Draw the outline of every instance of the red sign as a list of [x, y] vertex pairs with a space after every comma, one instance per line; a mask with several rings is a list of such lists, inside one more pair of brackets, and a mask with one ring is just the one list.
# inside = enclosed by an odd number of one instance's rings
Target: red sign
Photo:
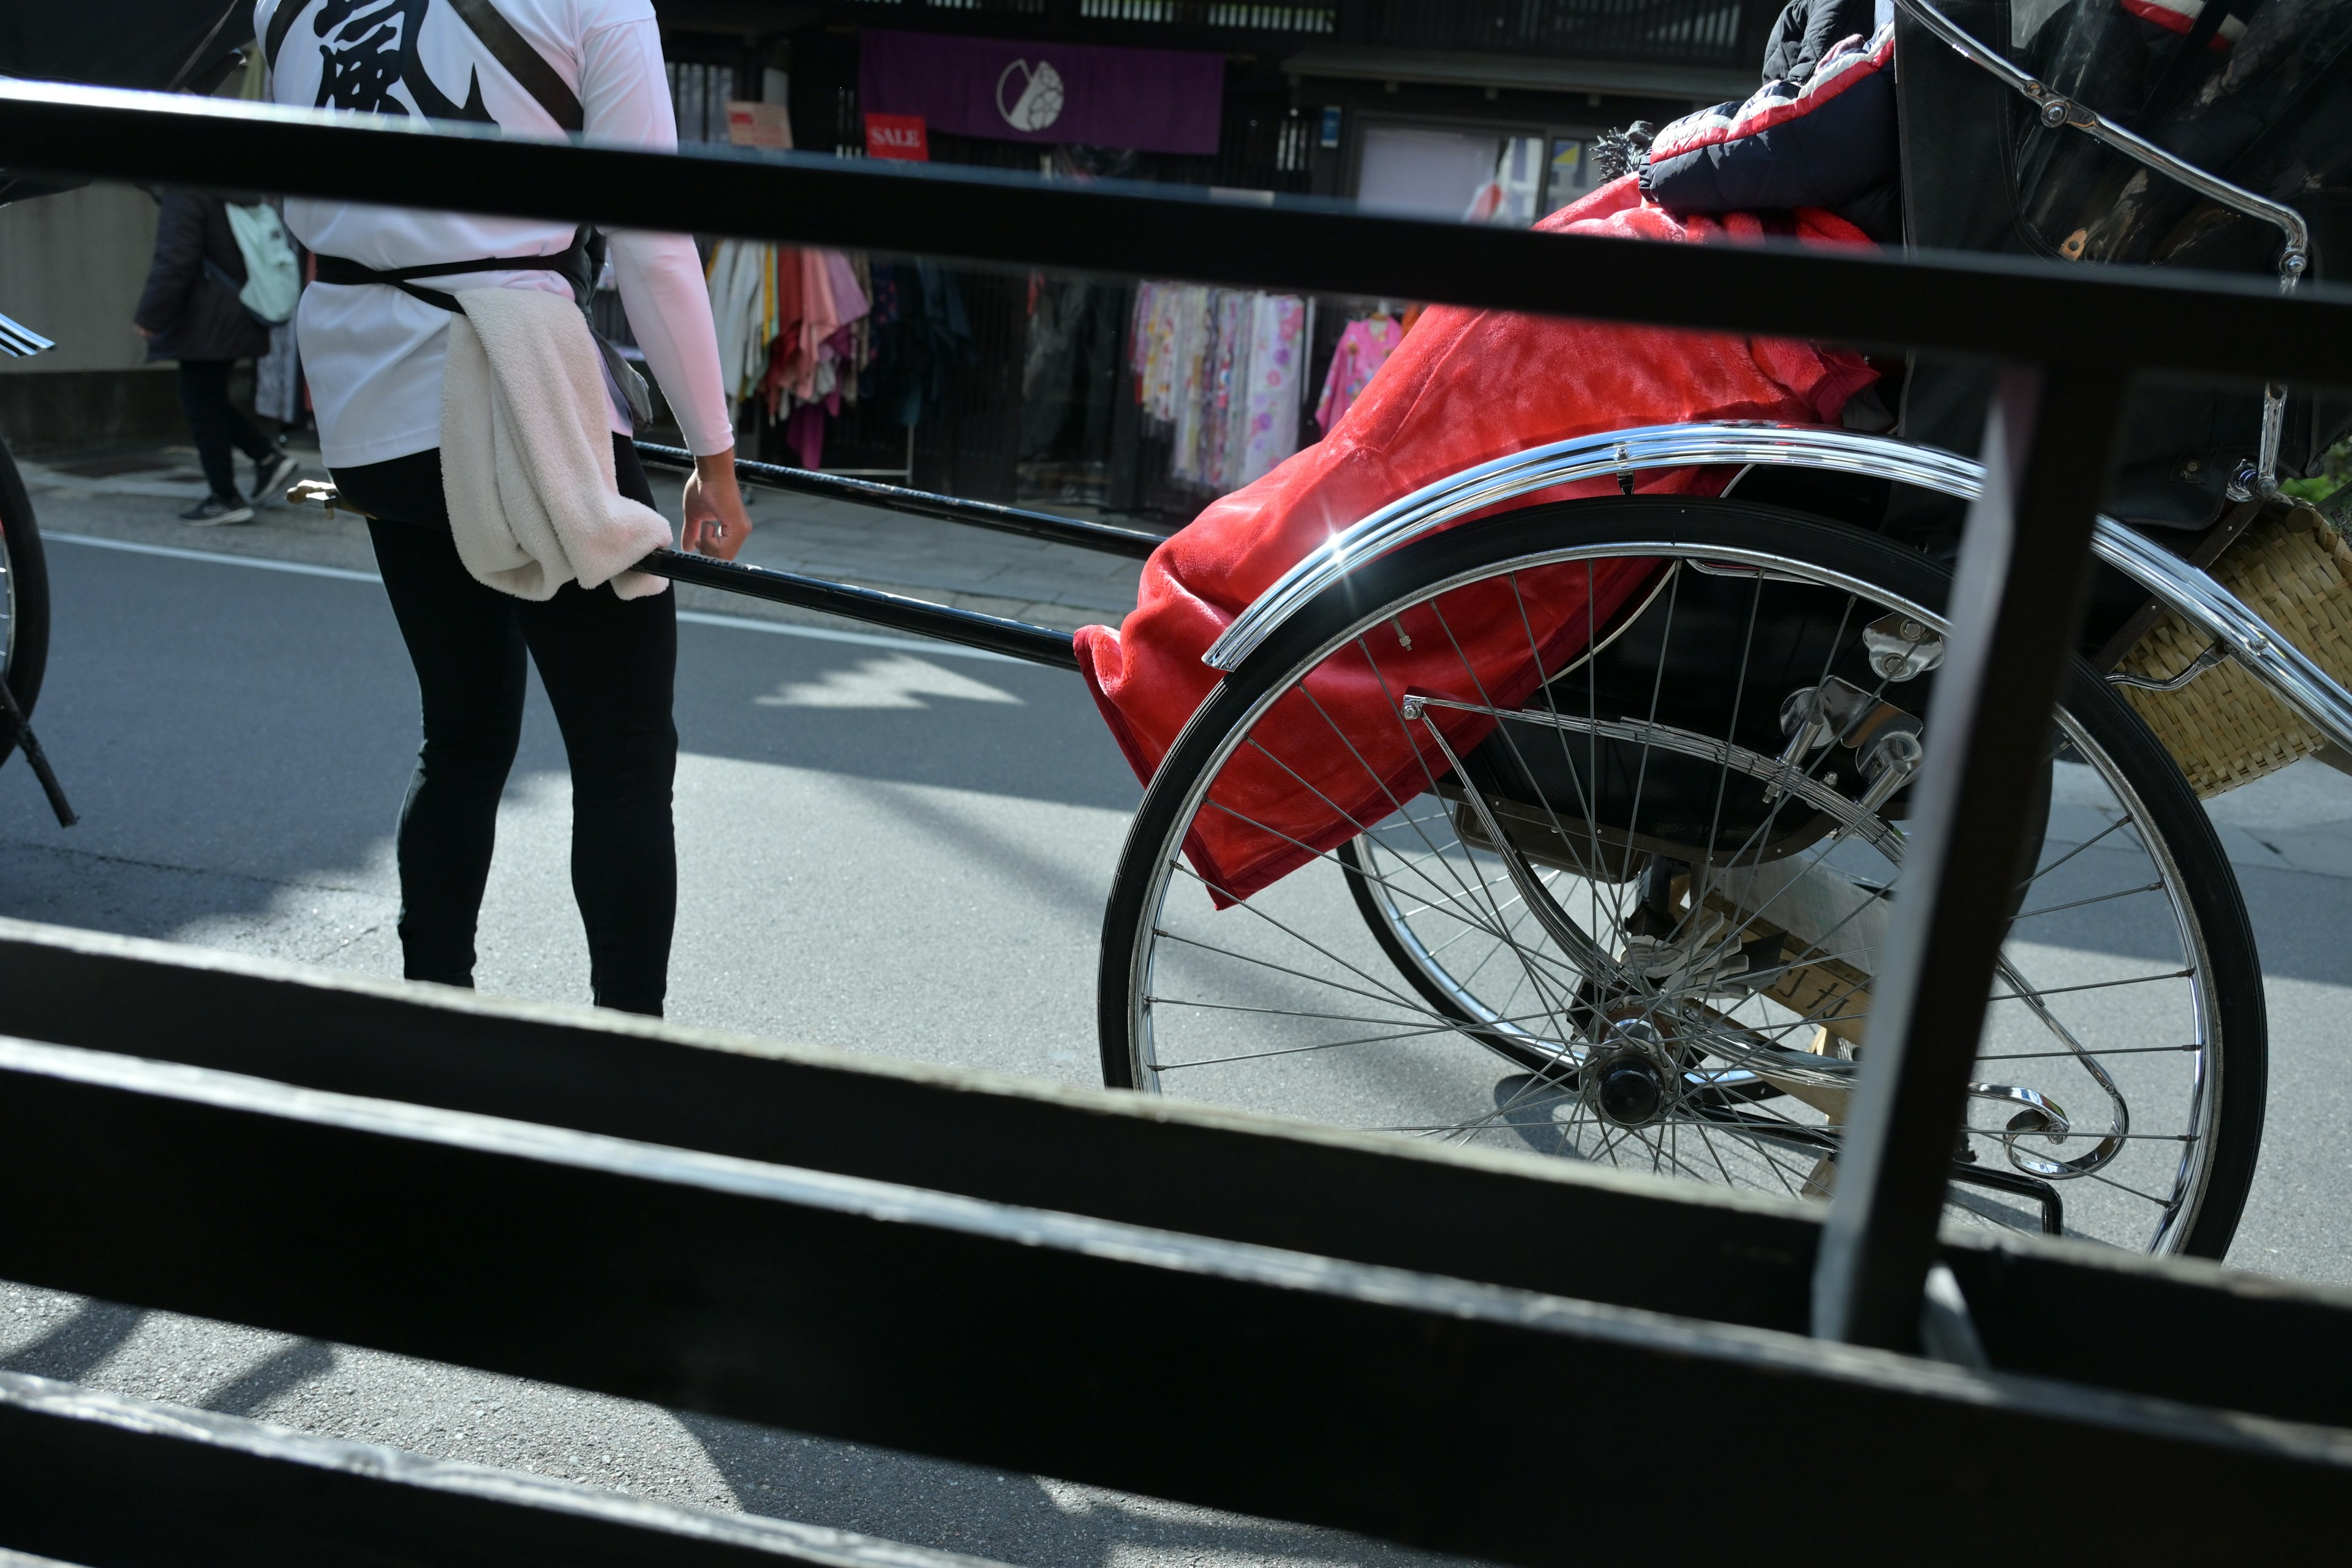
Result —
[[927, 125], [924, 116], [869, 113], [864, 116], [867, 156], [871, 158], [929, 162]]

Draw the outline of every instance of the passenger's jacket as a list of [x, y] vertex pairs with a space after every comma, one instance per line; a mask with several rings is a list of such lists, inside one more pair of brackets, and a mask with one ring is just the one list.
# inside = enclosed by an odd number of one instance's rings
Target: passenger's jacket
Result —
[[260, 357], [269, 348], [270, 331], [244, 309], [236, 295], [247, 279], [247, 268], [227, 218], [225, 202], [219, 196], [175, 193], [163, 198], [153, 263], [133, 321], [154, 334], [148, 345], [149, 359], [226, 360]]
[[1786, 81], [1801, 88], [1809, 80], [1818, 65], [1837, 44], [1849, 37], [1871, 36], [1877, 28], [1874, 0], [1791, 0], [1776, 21], [1769, 35], [1762, 67], [1763, 82]]
[[1640, 175], [1643, 194], [1674, 212], [1687, 214], [1779, 211], [1814, 206], [1838, 213], [1883, 243], [1892, 240], [1899, 158], [1894, 72], [1895, 30], [1891, 22], [1867, 39], [1846, 38], [1832, 45], [1802, 82], [1772, 79], [1744, 102], [1721, 104], [1675, 121], [1654, 134]]

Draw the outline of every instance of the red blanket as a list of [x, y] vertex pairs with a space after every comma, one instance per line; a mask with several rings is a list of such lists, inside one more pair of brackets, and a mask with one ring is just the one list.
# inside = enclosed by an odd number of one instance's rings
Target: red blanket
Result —
[[[1144, 566], [1137, 606], [1118, 630], [1092, 626], [1076, 634], [1081, 668], [1129, 763], [1147, 783], [1186, 722], [1221, 678], [1200, 657], [1238, 614], [1319, 542], [1389, 501], [1470, 466], [1557, 439], [1644, 425], [1720, 418], [1835, 423], [1847, 399], [1876, 377], [1856, 353], [1785, 340], [1687, 332], [1440, 307], [1429, 309], [1330, 434], [1245, 488], [1218, 500], [1156, 551]], [[1402, 723], [1393, 701], [1412, 686], [1489, 705], [1517, 706], [1649, 581], [1654, 563], [1629, 560], [1554, 566], [1519, 574], [1517, 604], [1507, 581], [1460, 588], [1402, 617], [1409, 651], [1391, 627], [1373, 639], [1378, 672], [1358, 647], [1334, 656], [1268, 712], [1218, 778], [1187, 842], [1187, 855], [1220, 904], [1245, 898], [1387, 816], [1446, 769], [1424, 726]], [[1765, 230], [1750, 215], [1676, 217], [1643, 201], [1631, 175], [1539, 223], [1541, 230], [1686, 242], [1754, 240]], [[1655, 470], [1636, 480], [1643, 494], [1714, 494], [1729, 478], [1722, 469]], [[1799, 212], [1796, 235], [1809, 243], [1868, 245], [1861, 233], [1832, 214]], [[1493, 721], [1453, 713], [1441, 725], [1456, 754], [1483, 741]], [[1612, 492], [1615, 479], [1560, 486], [1512, 505]]]

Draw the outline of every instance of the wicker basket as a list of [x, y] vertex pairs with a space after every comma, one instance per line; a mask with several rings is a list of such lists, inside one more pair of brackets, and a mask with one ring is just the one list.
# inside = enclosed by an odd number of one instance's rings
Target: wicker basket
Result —
[[[2215, 578], [2338, 682], [2352, 686], [2352, 546], [2308, 506], [2258, 519], [2210, 569]], [[2159, 692], [2124, 687], [2123, 693], [2177, 760], [2200, 797], [2210, 797], [2252, 781], [2323, 748], [2320, 733], [2267, 692], [2241, 665], [2225, 659], [2177, 691]], [[2210, 640], [2170, 611], [2119, 661], [2118, 669], [2157, 679], [2173, 679], [2206, 650]]]

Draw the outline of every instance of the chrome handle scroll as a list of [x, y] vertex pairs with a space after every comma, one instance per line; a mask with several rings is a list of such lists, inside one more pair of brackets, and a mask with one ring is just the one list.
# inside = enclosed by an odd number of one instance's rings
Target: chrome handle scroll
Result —
[[2042, 121], [2049, 127], [2072, 126], [2130, 158], [2188, 186], [2221, 205], [2278, 227], [2285, 238], [2278, 266], [2283, 290], [2291, 290], [2309, 264], [2310, 241], [2307, 224], [2298, 212], [2220, 178], [2152, 143], [2088, 107], [2059, 94], [1970, 35], [1927, 0], [1894, 0], [1895, 4], [1951, 48], [2037, 105]]
[[[2172, 154], [2081, 103], [2064, 98], [1970, 35], [1927, 0], [1894, 0], [1896, 4], [1952, 49], [2038, 106], [2040, 120], [2050, 128], [2072, 127], [2221, 205], [2278, 227], [2285, 239], [2277, 264], [2282, 292], [2291, 292], [2309, 265], [2310, 241], [2307, 223], [2295, 209], [2256, 195]], [[2256, 480], [2261, 494], [2275, 494], [2277, 460], [2287, 389], [2273, 382], [2265, 385]]]

